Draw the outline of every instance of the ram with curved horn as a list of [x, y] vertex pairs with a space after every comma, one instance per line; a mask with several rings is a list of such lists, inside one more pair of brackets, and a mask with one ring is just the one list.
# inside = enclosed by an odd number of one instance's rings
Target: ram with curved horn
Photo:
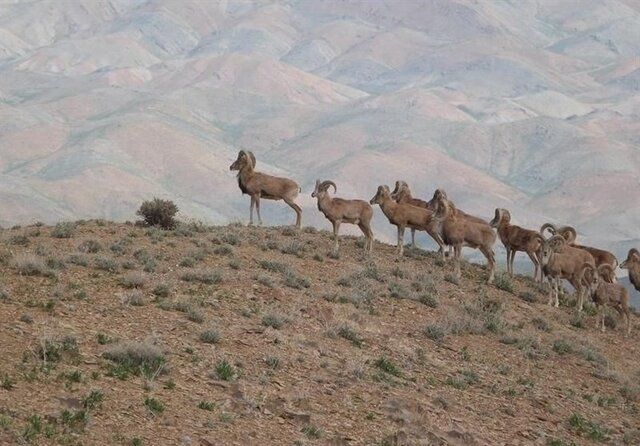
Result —
[[603, 277], [607, 282], [612, 283], [618, 282], [614, 271], [618, 266], [618, 261], [614, 254], [608, 251], [598, 248], [581, 245], [576, 242], [577, 236], [577, 232], [572, 226], [565, 226], [557, 227], [550, 223], [545, 223], [540, 230], [540, 234], [544, 236], [545, 232], [547, 231], [554, 235], [561, 235], [567, 242], [570, 246], [587, 251], [593, 256], [596, 266], [605, 265], [611, 266], [611, 272], [607, 271]]
[[578, 311], [582, 311], [584, 300], [585, 288], [579, 276], [582, 266], [586, 263], [595, 266], [595, 262], [591, 254], [584, 250], [573, 247], [567, 243], [566, 239], [560, 235], [554, 235], [549, 239], [544, 241], [541, 250], [541, 259], [542, 270], [549, 282], [549, 304], [559, 307], [559, 285], [560, 279], [566, 279], [575, 288], [576, 292], [578, 307]]
[[627, 258], [621, 263], [620, 268], [623, 269], [627, 269], [629, 273], [629, 280], [634, 286], [637, 291], [640, 291], [640, 251], [635, 248], [631, 248], [628, 252]]
[[[413, 197], [409, 188], [408, 184], [404, 181], [399, 180], [395, 182], [395, 187], [391, 195], [392, 199], [399, 203], [403, 203], [408, 204], [425, 209], [429, 209], [427, 202], [421, 199]], [[411, 227], [411, 245], [414, 249], [416, 247], [415, 238], [415, 234], [416, 228]]]
[[397, 242], [398, 256], [402, 258], [404, 246], [403, 242], [405, 229], [408, 227], [426, 231], [436, 242], [440, 248], [440, 252], [444, 254], [443, 243], [438, 231], [437, 226], [433, 219], [433, 214], [430, 210], [414, 206], [404, 203], [398, 203], [391, 198], [391, 192], [388, 186], [382, 185], [378, 187], [376, 195], [370, 200], [370, 204], [379, 204], [383, 212], [391, 224], [397, 226]]
[[460, 216], [456, 211], [455, 205], [447, 199], [445, 192], [438, 189], [434, 195], [436, 199], [434, 216], [434, 220], [437, 222], [442, 240], [448, 245], [453, 246], [454, 250], [455, 273], [456, 277], [461, 278], [460, 260], [462, 247], [465, 246], [480, 250], [487, 260], [489, 272], [488, 283], [492, 283], [494, 279], [495, 265], [495, 255], [493, 251], [493, 246], [496, 239], [496, 234], [486, 221], [481, 223]]
[[363, 233], [365, 237], [365, 251], [371, 253], [373, 246], [373, 233], [371, 229], [371, 220], [373, 216], [373, 210], [370, 204], [363, 200], [355, 199], [350, 200], [329, 196], [329, 188], [333, 186], [334, 192], [337, 192], [337, 187], [333, 181], [328, 180], [324, 181], [316, 180], [315, 187], [311, 196], [317, 199], [317, 204], [318, 208], [333, 225], [334, 241], [334, 251], [337, 252], [339, 248], [338, 235], [341, 223], [348, 223], [357, 225]]
[[599, 324], [603, 333], [605, 332], [605, 306], [615, 309], [626, 323], [626, 337], [631, 333], [630, 317], [629, 294], [626, 288], [622, 285], [618, 283], [610, 283], [606, 281], [606, 277], [610, 276], [613, 272], [612, 267], [607, 264], [600, 265], [596, 268], [588, 263], [584, 263], [579, 274], [579, 278], [586, 287], [588, 296], [589, 294], [599, 310], [600, 322]]
[[[539, 253], [545, 239], [536, 231], [523, 228], [519, 226], [511, 224], [511, 215], [509, 211], [505, 209], [499, 208], [495, 210], [495, 215], [490, 224], [491, 228], [496, 228], [498, 235], [506, 250], [507, 258], [507, 272], [513, 277], [513, 266], [515, 255], [518, 251], [526, 253], [534, 265], [534, 280], [538, 280], [540, 265]], [[540, 275], [540, 281], [542, 281], [541, 273]]]
[[261, 198], [271, 200], [283, 200], [296, 212], [296, 227], [300, 227], [301, 223], [302, 209], [294, 201], [301, 190], [298, 184], [294, 181], [287, 178], [278, 177], [255, 171], [256, 159], [252, 152], [241, 150], [235, 162], [231, 164], [230, 170], [237, 171], [238, 184], [243, 194], [247, 194], [251, 197], [250, 210], [250, 220], [249, 224], [253, 225], [253, 209], [256, 208], [259, 224], [263, 224], [260, 213], [260, 202]]

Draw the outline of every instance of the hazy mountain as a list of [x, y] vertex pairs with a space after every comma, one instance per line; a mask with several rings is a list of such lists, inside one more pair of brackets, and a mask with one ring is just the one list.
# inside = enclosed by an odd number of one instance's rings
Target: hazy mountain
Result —
[[[536, 227], [547, 220], [575, 225], [586, 242], [614, 246], [622, 256], [640, 224], [640, 61], [640, 2], [628, 0], [520, 1], [461, 0], [401, 1], [176, 1], [81, 0], [70, 2], [9, 1], [0, 7], [0, 223], [5, 224], [89, 217], [129, 220], [141, 200], [155, 195], [175, 199], [185, 216], [217, 222], [247, 218], [249, 203], [240, 193], [228, 167], [241, 147], [256, 152], [259, 169], [296, 178], [302, 184], [306, 222], [322, 223], [309, 194], [316, 177], [336, 180], [341, 195], [370, 198], [379, 184], [406, 178], [418, 196], [430, 196], [435, 187], [444, 187], [460, 207], [488, 218], [497, 206], [509, 207], [517, 222]], [[293, 221], [293, 214], [282, 204], [263, 205], [265, 220], [273, 224]], [[377, 235], [387, 239], [394, 231], [378, 216]]]

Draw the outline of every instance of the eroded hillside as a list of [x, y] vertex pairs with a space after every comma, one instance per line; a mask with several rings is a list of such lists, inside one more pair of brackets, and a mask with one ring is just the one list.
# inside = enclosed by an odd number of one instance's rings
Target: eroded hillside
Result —
[[93, 221], [47, 227], [32, 226], [2, 231], [0, 322], [0, 444], [243, 445], [329, 444], [336, 445], [455, 444], [639, 444], [640, 326], [633, 315], [631, 337], [624, 339], [620, 327], [599, 333], [591, 307], [583, 318], [576, 317], [568, 298], [559, 309], [550, 308], [536, 285], [528, 279], [498, 279], [499, 287], [486, 285], [484, 268], [465, 263], [461, 283], [453, 283], [449, 266], [428, 252], [408, 250], [405, 258], [396, 263], [393, 247], [377, 243], [372, 261], [361, 255], [361, 239], [345, 238], [339, 259], [330, 255], [330, 234], [312, 229], [183, 226], [173, 232]]

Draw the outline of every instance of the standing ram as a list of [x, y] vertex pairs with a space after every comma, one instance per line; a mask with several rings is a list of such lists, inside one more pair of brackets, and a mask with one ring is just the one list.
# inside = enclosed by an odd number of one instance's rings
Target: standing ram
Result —
[[357, 224], [365, 237], [365, 251], [371, 253], [373, 245], [373, 233], [371, 229], [371, 221], [373, 214], [373, 210], [370, 204], [363, 200], [347, 200], [340, 198], [330, 196], [328, 189], [332, 186], [337, 193], [337, 188], [334, 182], [329, 180], [321, 182], [316, 179], [315, 188], [311, 196], [317, 199], [317, 204], [318, 208], [333, 225], [334, 241], [335, 239], [334, 250], [336, 253], [339, 247], [338, 238], [338, 234], [341, 223]]
[[256, 159], [252, 152], [241, 150], [235, 162], [231, 164], [230, 171], [237, 171], [238, 184], [243, 194], [247, 194], [251, 197], [250, 210], [250, 220], [249, 224], [253, 225], [253, 209], [256, 208], [259, 224], [263, 224], [260, 214], [260, 198], [271, 200], [283, 200], [296, 212], [296, 221], [295, 225], [298, 229], [301, 224], [302, 209], [294, 201], [301, 190], [299, 186], [295, 181], [285, 178], [277, 177], [259, 172], [255, 171]]

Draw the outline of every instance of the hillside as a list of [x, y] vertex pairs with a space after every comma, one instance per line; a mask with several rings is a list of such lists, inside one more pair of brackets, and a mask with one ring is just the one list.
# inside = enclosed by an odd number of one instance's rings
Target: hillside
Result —
[[[69, 2], [10, 0], [0, 7], [0, 225], [97, 218], [124, 222], [142, 200], [155, 196], [173, 199], [187, 214], [209, 223], [224, 224], [246, 217], [248, 201], [240, 195], [228, 166], [241, 148], [255, 152], [260, 170], [295, 178], [303, 189], [299, 202], [308, 211], [315, 207], [309, 195], [317, 178], [334, 180], [342, 197], [371, 198], [378, 185], [406, 179], [418, 197], [427, 198], [440, 186], [461, 208], [488, 218], [497, 206], [509, 208], [518, 223], [535, 228], [548, 221], [576, 226], [584, 243], [610, 248], [620, 257], [638, 237], [640, 195], [626, 192], [640, 188], [639, 94], [640, 8], [638, 1], [620, 0], [374, 0], [182, 1], [168, 0], [76, 0]], [[263, 211], [270, 224], [289, 223], [278, 207], [265, 206]], [[376, 217], [374, 226], [381, 239], [392, 240], [385, 221]], [[307, 212], [306, 224], [318, 224], [321, 216]]]
[[99, 221], [80, 221], [69, 225], [20, 227], [2, 231], [0, 317], [0, 444], [242, 445], [291, 444], [369, 445], [636, 444], [640, 441], [638, 414], [640, 399], [640, 325], [633, 315], [631, 337], [624, 339], [620, 326], [600, 334], [590, 306], [583, 318], [576, 318], [569, 298], [557, 309], [548, 307], [537, 286], [526, 278], [498, 279], [499, 288], [486, 285], [484, 268], [464, 263], [461, 283], [452, 283], [449, 264], [442, 265], [431, 252], [409, 250], [401, 262], [394, 261], [394, 247], [376, 242], [373, 260], [362, 256], [360, 238], [344, 239], [340, 258], [328, 255], [332, 244], [329, 233], [308, 227], [298, 232], [289, 228], [207, 227], [196, 223], [167, 231]]

